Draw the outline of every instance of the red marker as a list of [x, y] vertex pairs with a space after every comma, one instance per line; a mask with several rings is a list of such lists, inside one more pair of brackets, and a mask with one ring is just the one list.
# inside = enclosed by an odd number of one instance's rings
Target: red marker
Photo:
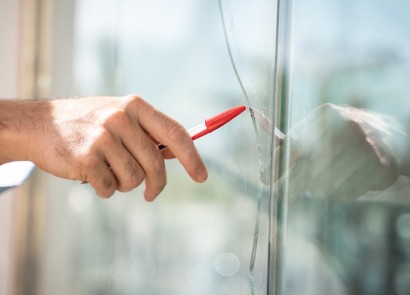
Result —
[[[188, 130], [188, 132], [193, 140], [197, 139], [221, 127], [230, 121], [241, 113], [246, 109], [246, 106], [240, 106], [227, 110], [211, 118], [207, 119], [202, 123]], [[157, 147], [162, 150], [168, 147], [161, 144]]]

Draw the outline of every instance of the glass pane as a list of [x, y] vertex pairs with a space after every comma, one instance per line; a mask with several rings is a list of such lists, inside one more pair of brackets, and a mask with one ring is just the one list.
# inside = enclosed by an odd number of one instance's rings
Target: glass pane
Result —
[[274, 231], [267, 220], [270, 214], [270, 199], [272, 191], [272, 147], [283, 135], [279, 130], [274, 128], [274, 114], [273, 110], [276, 33], [277, 1], [266, 0], [246, 1], [220, 0], [219, 3], [223, 24], [225, 40], [227, 44], [229, 56], [239, 85], [244, 98], [251, 109], [254, 129], [257, 139], [259, 170], [260, 176], [258, 190], [258, 209], [252, 251], [249, 268], [249, 275], [251, 294], [266, 294], [269, 289], [267, 282], [268, 276], [268, 261], [269, 251], [267, 238], [274, 236]]
[[[276, 11], [272, 1], [233, 2], [198, 0], [156, 1], [115, 0], [76, 0], [72, 53], [73, 87], [65, 90], [80, 96], [100, 94], [120, 95], [137, 94], [190, 128], [210, 117], [231, 107], [250, 104], [258, 115], [252, 118], [249, 110], [221, 129], [195, 142], [210, 169], [208, 182], [200, 185], [193, 183], [176, 160], [167, 162], [168, 174], [168, 186], [154, 203], [144, 203], [141, 187], [129, 193], [118, 193], [108, 200], [99, 200], [88, 185], [74, 184], [67, 186], [50, 179], [50, 195], [58, 194], [49, 203], [50, 211], [47, 221], [47, 248], [43, 268], [42, 294], [253, 294], [266, 294], [267, 279], [269, 208], [272, 135], [268, 127], [262, 128], [259, 123], [272, 122], [274, 41]], [[239, 62], [246, 60], [246, 66], [240, 69], [239, 76], [248, 75], [249, 96], [247, 100], [235, 76], [228, 53], [226, 40], [234, 52], [241, 52]], [[266, 27], [258, 26], [259, 37], [252, 41], [247, 38], [252, 37], [239, 21], [248, 9], [252, 9], [253, 18], [263, 13]], [[228, 22], [238, 22], [225, 31], [221, 14], [226, 14]], [[249, 41], [255, 42], [265, 37], [268, 44], [249, 48]], [[55, 84], [67, 80], [63, 72], [52, 79]], [[232, 32], [237, 32], [237, 43], [230, 39]], [[52, 95], [63, 95], [57, 87]], [[55, 268], [55, 260], [59, 260], [59, 268]], [[240, 55], [234, 55], [235, 65]]]
[[408, 36], [410, 17], [410, 2], [378, 0], [341, 1], [302, 1], [293, 2], [292, 11], [285, 10], [280, 25], [288, 34], [282, 40], [288, 54], [280, 56], [286, 66], [281, 74], [289, 78], [282, 90], [287, 94], [280, 98], [289, 106], [284, 113], [287, 138], [280, 148], [281, 161], [287, 164], [280, 172], [280, 178], [277, 182], [277, 190], [286, 201], [286, 206], [281, 207], [280, 222], [283, 226], [285, 239], [278, 254], [283, 260], [276, 270], [281, 276], [282, 287], [277, 288], [277, 294], [399, 294], [410, 293], [410, 278], [409, 233], [410, 229], [409, 129], [410, 89], [407, 85], [410, 74], [410, 40]]

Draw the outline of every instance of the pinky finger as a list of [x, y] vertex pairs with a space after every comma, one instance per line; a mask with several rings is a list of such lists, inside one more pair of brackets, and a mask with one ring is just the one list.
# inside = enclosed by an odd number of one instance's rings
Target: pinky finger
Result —
[[101, 166], [92, 171], [89, 177], [88, 181], [94, 189], [97, 195], [102, 198], [107, 198], [111, 197], [118, 188], [118, 182], [112, 172], [107, 166], [102, 163]]

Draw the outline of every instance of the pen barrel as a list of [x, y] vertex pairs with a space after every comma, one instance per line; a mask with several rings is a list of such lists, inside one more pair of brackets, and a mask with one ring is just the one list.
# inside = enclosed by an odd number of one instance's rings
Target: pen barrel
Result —
[[[200, 124], [194, 127], [187, 130], [192, 140], [198, 139], [199, 138], [219, 128], [224, 125], [238, 115], [243, 112], [246, 108], [245, 106], [240, 106], [228, 110], [206, 120]], [[159, 150], [163, 150], [168, 147], [162, 144], [157, 144]]]
[[193, 140], [194, 140], [203, 136], [209, 133], [209, 130], [208, 130], [206, 125], [205, 122], [202, 123], [194, 127], [189, 129], [188, 132], [192, 139]]

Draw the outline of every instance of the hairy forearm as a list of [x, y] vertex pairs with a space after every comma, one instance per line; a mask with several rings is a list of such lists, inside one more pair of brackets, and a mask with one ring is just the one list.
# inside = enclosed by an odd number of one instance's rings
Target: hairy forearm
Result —
[[51, 109], [50, 104], [46, 101], [34, 101], [12, 100], [0, 100], [0, 164], [13, 161], [24, 160], [30, 160], [30, 150], [33, 146], [36, 135], [41, 133], [51, 115]]

